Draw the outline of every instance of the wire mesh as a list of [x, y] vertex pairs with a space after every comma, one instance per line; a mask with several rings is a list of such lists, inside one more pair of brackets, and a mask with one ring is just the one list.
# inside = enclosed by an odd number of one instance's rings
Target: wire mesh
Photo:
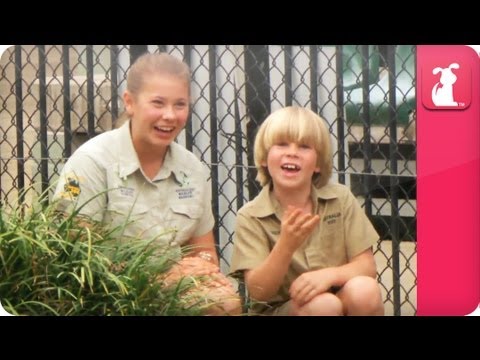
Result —
[[416, 151], [415, 126], [415, 46], [379, 46], [373, 45], [311, 46], [173, 45], [85, 45], [39, 46], [16, 46], [8, 49], [1, 58], [0, 101], [0, 200], [2, 206], [8, 207], [17, 202], [23, 189], [31, 185], [39, 192], [46, 190], [56, 179], [65, 161], [80, 145], [93, 136], [116, 127], [116, 121], [123, 108], [121, 96], [126, 86], [126, 74], [132, 61], [143, 52], [168, 52], [185, 60], [191, 66], [193, 103], [190, 121], [176, 140], [198, 156], [210, 168], [213, 194], [212, 204], [216, 219], [215, 234], [223, 272], [228, 272], [237, 209], [256, 195], [260, 189], [256, 182], [252, 147], [256, 129], [271, 111], [292, 104], [311, 108], [327, 121], [332, 138], [334, 151], [334, 169], [333, 180], [349, 185], [381, 236], [375, 250], [379, 281], [382, 287], [387, 313], [395, 315], [414, 315], [416, 311]]

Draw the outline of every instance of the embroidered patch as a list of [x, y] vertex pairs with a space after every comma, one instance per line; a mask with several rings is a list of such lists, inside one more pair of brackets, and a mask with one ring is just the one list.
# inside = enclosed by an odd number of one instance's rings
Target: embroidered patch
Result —
[[81, 192], [80, 184], [80, 180], [76, 175], [72, 174], [68, 174], [66, 177], [66, 181], [63, 188], [64, 191], [61, 195], [62, 198], [70, 198], [77, 199]]
[[180, 185], [181, 187], [188, 186], [189, 184], [189, 179], [187, 175], [183, 172], [182, 173], [182, 177], [180, 181]]
[[178, 195], [178, 199], [193, 198], [193, 196], [194, 188], [188, 188], [184, 189], [176, 189], [177, 195]]

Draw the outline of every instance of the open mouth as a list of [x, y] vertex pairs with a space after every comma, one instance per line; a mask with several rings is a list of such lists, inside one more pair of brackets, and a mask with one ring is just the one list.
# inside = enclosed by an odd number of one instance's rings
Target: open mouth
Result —
[[154, 126], [154, 129], [162, 133], [171, 133], [173, 132], [175, 128], [174, 127], [160, 126]]
[[301, 170], [301, 169], [298, 165], [294, 164], [283, 164], [282, 166], [281, 164], [281, 169], [289, 173], [295, 173]]

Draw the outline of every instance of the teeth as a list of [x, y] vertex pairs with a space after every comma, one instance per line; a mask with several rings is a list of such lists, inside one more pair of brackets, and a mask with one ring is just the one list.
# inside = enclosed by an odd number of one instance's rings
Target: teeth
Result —
[[166, 132], [170, 132], [174, 130], [174, 128], [172, 127], [159, 127], [157, 126], [156, 128], [162, 131]]
[[299, 170], [299, 167], [297, 165], [291, 164], [286, 164], [282, 166], [283, 169], [294, 170]]

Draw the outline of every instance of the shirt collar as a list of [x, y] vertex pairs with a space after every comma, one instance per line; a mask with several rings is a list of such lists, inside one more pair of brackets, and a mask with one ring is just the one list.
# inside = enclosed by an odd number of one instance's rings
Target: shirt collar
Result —
[[[274, 198], [273, 194], [270, 190], [271, 185], [265, 185], [262, 189], [258, 196], [252, 204], [250, 211], [253, 216], [260, 218], [269, 216], [275, 214], [279, 209], [279, 205], [278, 201]], [[318, 200], [320, 199], [325, 200], [330, 200], [338, 197], [338, 195], [333, 191], [331, 186], [328, 184], [319, 189], [312, 185], [311, 189], [312, 197]]]
[[130, 131], [130, 121], [128, 121], [118, 129], [119, 133], [119, 141], [118, 143], [119, 157], [121, 161], [119, 164], [119, 176], [122, 178], [130, 175], [141, 167], [135, 150], [133, 144]]
[[[130, 119], [118, 129], [119, 133], [119, 151], [121, 162], [119, 165], [119, 176], [122, 178], [130, 175], [142, 167], [141, 166], [136, 152], [134, 148], [130, 130]], [[158, 175], [154, 180], [158, 180], [168, 178], [172, 172], [173, 173], [177, 181], [181, 183], [185, 176], [191, 175], [188, 164], [185, 163], [180, 144], [175, 143], [171, 143], [168, 149], [161, 169]]]
[[333, 199], [338, 197], [337, 193], [333, 190], [333, 186], [329, 185], [331, 184], [327, 184], [325, 185], [319, 189], [313, 186], [312, 187], [312, 191], [315, 191], [316, 195], [318, 199], [328, 200]]
[[190, 170], [192, 165], [188, 164], [188, 160], [184, 156], [183, 152], [186, 151], [182, 146], [174, 142], [172, 142], [169, 147], [165, 156], [161, 171], [160, 170], [159, 178], [163, 178], [168, 177], [172, 172], [177, 180], [177, 182], [181, 183], [185, 181], [185, 177], [189, 177], [191, 174]]

